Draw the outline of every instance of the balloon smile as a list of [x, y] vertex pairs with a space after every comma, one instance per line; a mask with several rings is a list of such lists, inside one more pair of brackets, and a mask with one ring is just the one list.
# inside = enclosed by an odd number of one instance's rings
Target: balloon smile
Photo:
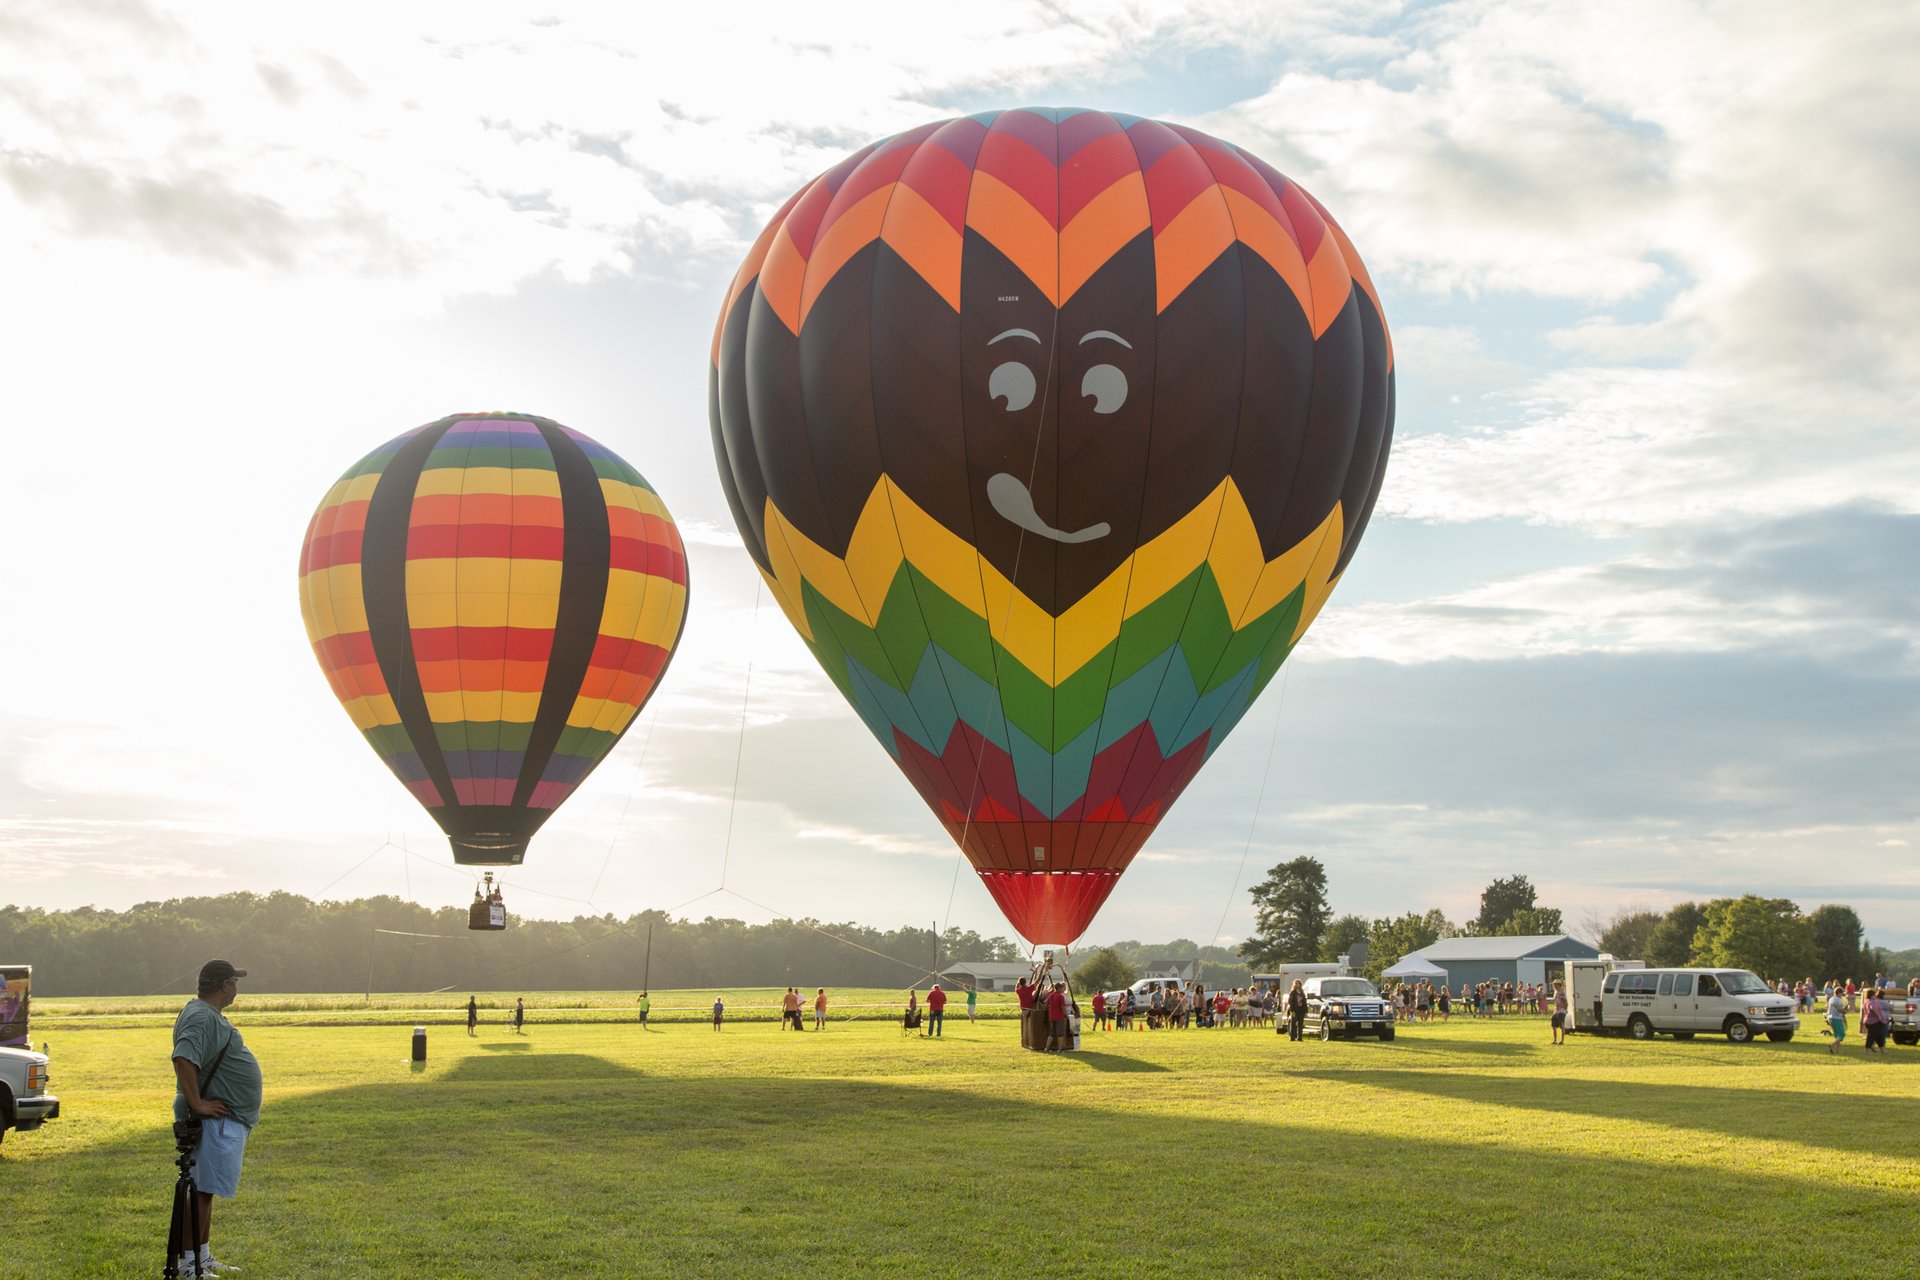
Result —
[[1031, 494], [1026, 485], [1010, 474], [1002, 472], [991, 476], [987, 483], [987, 494], [994, 509], [1001, 516], [1022, 529], [1061, 543], [1074, 544], [1088, 542], [1107, 536], [1111, 530], [1106, 521], [1072, 532], [1057, 529], [1043, 520], [1036, 511]]

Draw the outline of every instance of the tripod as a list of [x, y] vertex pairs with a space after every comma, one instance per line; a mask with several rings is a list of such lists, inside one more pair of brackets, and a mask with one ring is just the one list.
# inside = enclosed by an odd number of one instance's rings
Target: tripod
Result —
[[198, 1200], [192, 1177], [198, 1135], [190, 1139], [179, 1133], [180, 1126], [176, 1125], [177, 1158], [175, 1162], [180, 1172], [174, 1188], [165, 1265], [163, 1271], [164, 1280], [176, 1280], [184, 1274], [178, 1264], [183, 1254], [194, 1258], [191, 1275], [202, 1276], [197, 1252], [201, 1226]]

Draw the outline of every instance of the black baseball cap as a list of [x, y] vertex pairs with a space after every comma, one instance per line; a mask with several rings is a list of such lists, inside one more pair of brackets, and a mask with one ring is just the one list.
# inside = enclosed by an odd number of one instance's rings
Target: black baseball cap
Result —
[[222, 985], [229, 979], [248, 976], [246, 970], [237, 968], [229, 961], [222, 959], [215, 959], [207, 962], [199, 972], [199, 985], [204, 988]]

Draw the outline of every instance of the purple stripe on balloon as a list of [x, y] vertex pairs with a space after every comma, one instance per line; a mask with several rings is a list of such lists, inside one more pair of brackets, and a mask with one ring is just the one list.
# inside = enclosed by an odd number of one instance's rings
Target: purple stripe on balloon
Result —
[[524, 763], [525, 752], [501, 750], [446, 751], [445, 758], [449, 774], [455, 778], [518, 778]]
[[528, 421], [508, 419], [471, 419], [454, 422], [448, 429], [446, 435], [463, 435], [492, 432], [501, 432], [524, 436], [539, 436], [540, 432], [537, 425]]
[[452, 781], [458, 802], [465, 805], [508, 805], [512, 803], [515, 786], [514, 779], [456, 779]]

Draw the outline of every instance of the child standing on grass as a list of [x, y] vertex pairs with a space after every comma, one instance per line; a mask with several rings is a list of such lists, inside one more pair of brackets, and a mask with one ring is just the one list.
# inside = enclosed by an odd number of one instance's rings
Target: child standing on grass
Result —
[[814, 1005], [814, 1027], [816, 1031], [824, 1029], [828, 1002], [824, 988], [818, 988]]
[[970, 1024], [975, 1022], [977, 1010], [977, 989], [969, 984], [966, 988], [966, 1003], [968, 1020]]
[[719, 1031], [722, 1026], [724, 1010], [724, 1002], [722, 996], [716, 995], [712, 1008], [712, 1023], [714, 1030]]
[[1846, 1005], [1843, 995], [1837, 987], [1832, 987], [1827, 1000], [1825, 1020], [1831, 1032], [1832, 1041], [1829, 1047], [1829, 1054], [1836, 1053], [1846, 1036], [1847, 1022]]

